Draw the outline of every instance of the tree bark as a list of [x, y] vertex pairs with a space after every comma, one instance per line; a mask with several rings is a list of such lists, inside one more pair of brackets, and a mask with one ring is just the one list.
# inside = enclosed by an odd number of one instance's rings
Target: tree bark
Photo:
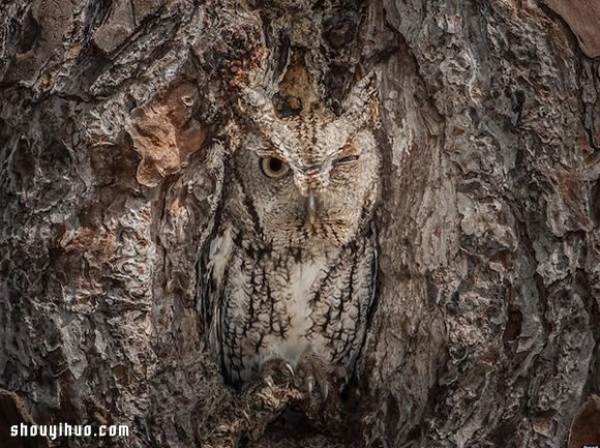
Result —
[[[256, 447], [577, 447], [600, 443], [600, 63], [600, 9], [592, 2], [492, 0], [481, 1], [325, 0], [321, 1], [145, 0], [25, 0], [4, 2], [0, 10], [0, 446], [143, 447], [233, 446], [241, 439]], [[235, 114], [235, 84], [258, 81], [281, 91], [275, 102], [294, 90], [285, 74], [295, 65], [303, 65], [317, 81], [323, 98], [334, 111], [358, 77], [374, 71], [380, 74], [380, 142], [385, 161], [383, 199], [377, 215], [380, 250], [377, 303], [346, 406], [353, 441], [312, 428], [301, 438], [268, 425], [271, 418], [245, 413], [254, 403], [226, 386], [205, 347], [195, 302], [197, 250], [218, 206], [221, 163], [231, 146], [228, 123]], [[13, 438], [9, 427], [19, 424], [128, 424], [129, 438]], [[273, 416], [286, 403], [285, 391], [272, 391]]]

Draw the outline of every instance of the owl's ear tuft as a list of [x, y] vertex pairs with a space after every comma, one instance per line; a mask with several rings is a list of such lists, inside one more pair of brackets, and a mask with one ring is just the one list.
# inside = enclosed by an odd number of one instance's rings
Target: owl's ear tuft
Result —
[[294, 140], [291, 140], [290, 133], [283, 122], [278, 119], [275, 109], [271, 100], [265, 91], [249, 87], [245, 85], [238, 84], [238, 120], [242, 125], [260, 133], [265, 138], [273, 143], [280, 141], [285, 143], [284, 145], [290, 146], [294, 145]]
[[368, 123], [375, 124], [379, 122], [379, 99], [378, 95], [379, 87], [379, 82], [376, 70], [374, 70], [359, 80], [353, 87], [343, 103], [344, 112], [341, 116], [358, 128]]
[[252, 127], [256, 127], [269, 136], [280, 127], [276, 119], [276, 115], [275, 110], [271, 101], [264, 90], [255, 89], [239, 83], [238, 88], [238, 116], [241, 121]]
[[273, 115], [274, 113], [274, 108], [270, 100], [264, 91], [252, 88], [242, 84], [238, 84], [238, 106], [242, 112], [256, 114], [254, 113]]

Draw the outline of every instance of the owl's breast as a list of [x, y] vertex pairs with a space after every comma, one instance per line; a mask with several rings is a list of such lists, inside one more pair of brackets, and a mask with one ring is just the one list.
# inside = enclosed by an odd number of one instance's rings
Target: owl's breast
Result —
[[303, 353], [308, 349], [315, 349], [315, 344], [323, 344], [317, 334], [311, 334], [315, 323], [315, 313], [318, 312], [319, 304], [312, 300], [319, 289], [327, 272], [328, 265], [325, 259], [319, 258], [299, 263], [295, 263], [282, 269], [274, 269], [270, 279], [274, 291], [273, 298], [277, 308], [277, 317], [283, 324], [283, 333], [268, 335], [264, 348], [263, 357], [280, 357], [295, 365]]
[[213, 341], [219, 346], [214, 350], [219, 353], [228, 377], [234, 383], [247, 382], [256, 379], [262, 362], [272, 358], [282, 358], [295, 367], [303, 354], [309, 350], [326, 360], [350, 370], [362, 342], [368, 311], [373, 296], [375, 248], [370, 240], [364, 240], [352, 247], [324, 250], [320, 253], [276, 252], [255, 248], [249, 249], [236, 245], [229, 236], [224, 235], [215, 245], [212, 275], [220, 293], [218, 320], [212, 328], [217, 336]]

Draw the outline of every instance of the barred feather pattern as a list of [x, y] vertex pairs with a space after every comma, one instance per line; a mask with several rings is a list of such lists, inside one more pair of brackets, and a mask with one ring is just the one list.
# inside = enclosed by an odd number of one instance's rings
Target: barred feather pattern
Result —
[[230, 383], [237, 385], [256, 379], [262, 363], [272, 358], [283, 358], [295, 367], [303, 353], [309, 350], [334, 365], [343, 367], [347, 373], [351, 373], [363, 341], [369, 312], [375, 293], [376, 259], [375, 232], [370, 228], [366, 234], [335, 251], [316, 255], [294, 248], [279, 253], [256, 242], [248, 244], [239, 230], [228, 227], [212, 244], [213, 254], [209, 269], [213, 273], [211, 292], [216, 293], [209, 330], [209, 343], [212, 351], [219, 354], [223, 370]]

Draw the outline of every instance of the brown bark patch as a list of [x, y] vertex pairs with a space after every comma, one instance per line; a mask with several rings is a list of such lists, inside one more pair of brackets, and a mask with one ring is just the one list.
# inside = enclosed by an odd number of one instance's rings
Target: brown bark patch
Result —
[[131, 9], [131, 4], [129, 0], [120, 0], [113, 3], [109, 16], [105, 23], [101, 25], [94, 34], [93, 39], [94, 44], [105, 54], [110, 54], [125, 42], [128, 37], [134, 32], [135, 27], [133, 13]]
[[41, 72], [47, 70], [47, 66], [58, 54], [62, 53], [61, 42], [65, 34], [70, 29], [73, 12], [80, 8], [80, 2], [76, 0], [60, 2], [49, 0], [37, 0], [32, 4], [30, 13], [22, 29], [22, 51], [17, 53], [10, 69], [7, 74], [6, 81], [33, 81], [39, 76]]
[[103, 271], [109, 267], [114, 260], [118, 245], [114, 235], [83, 227], [75, 230], [66, 230], [60, 239], [61, 255], [56, 261], [58, 277], [63, 284], [70, 284], [74, 286], [81, 292], [101, 292], [101, 287], [99, 283], [89, 281], [89, 276]]
[[151, 187], [157, 186], [164, 177], [177, 173], [186, 166], [190, 155], [200, 148], [207, 134], [206, 129], [191, 116], [198, 99], [198, 91], [192, 83], [182, 83], [164, 94], [157, 97], [154, 101], [135, 112], [129, 131], [132, 138], [135, 151], [139, 153], [142, 159], [138, 167], [136, 177], [140, 184]]
[[582, 404], [575, 416], [571, 425], [568, 448], [581, 448], [587, 445], [592, 446], [600, 444], [600, 397], [595, 395], [591, 395], [586, 402]]
[[136, 23], [139, 24], [147, 17], [153, 14], [164, 4], [163, 0], [133, 0], [131, 3], [135, 18]]
[[577, 37], [584, 53], [591, 58], [600, 56], [600, 28], [598, 25], [600, 22], [600, 5], [597, 1], [591, 0], [570, 1], [568, 0], [547, 0], [547, 4], [565, 20], [573, 32]]

